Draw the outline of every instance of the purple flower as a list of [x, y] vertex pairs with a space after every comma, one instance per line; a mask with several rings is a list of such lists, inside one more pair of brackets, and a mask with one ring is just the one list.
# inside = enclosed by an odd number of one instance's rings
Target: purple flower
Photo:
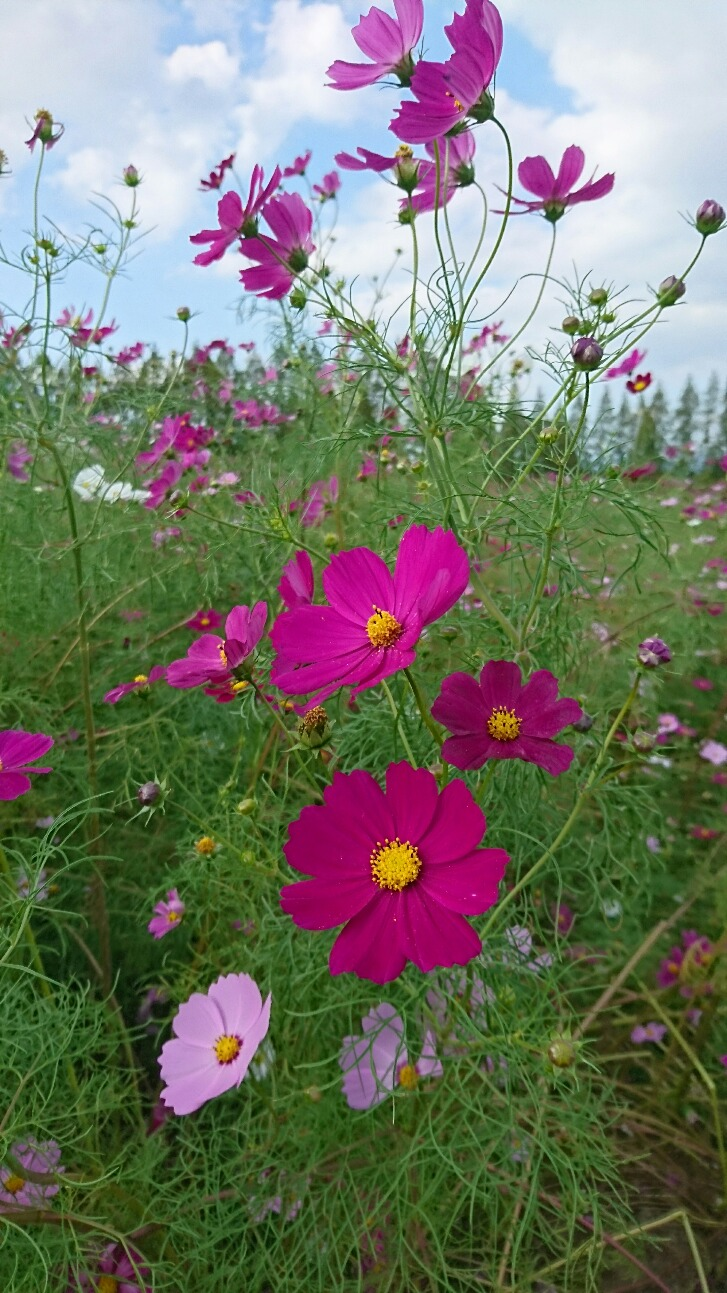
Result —
[[709, 199], [701, 203], [696, 213], [695, 224], [697, 231], [705, 237], [717, 232], [724, 227], [726, 217], [725, 210], [719, 202]]
[[661, 1043], [666, 1035], [668, 1030], [665, 1024], [655, 1022], [651, 1022], [644, 1025], [640, 1024], [635, 1026], [631, 1033], [631, 1041], [636, 1044], [647, 1043]]
[[585, 163], [584, 153], [578, 146], [572, 145], [565, 150], [556, 177], [546, 159], [541, 155], [525, 158], [518, 168], [518, 177], [524, 188], [536, 195], [537, 201], [530, 201], [513, 197], [512, 201], [522, 206], [521, 214], [531, 211], [542, 211], [546, 219], [554, 223], [563, 215], [567, 207], [586, 201], [595, 200], [608, 194], [613, 188], [615, 177], [613, 173], [606, 174], [598, 180], [591, 179], [579, 189], [573, 189], [582, 174]]
[[119, 1243], [112, 1243], [104, 1248], [98, 1259], [94, 1272], [83, 1272], [79, 1275], [72, 1275], [66, 1293], [152, 1293], [151, 1287], [147, 1282], [151, 1277], [150, 1270], [139, 1253], [132, 1246], [127, 1248]]
[[222, 258], [227, 248], [239, 237], [254, 237], [257, 232], [257, 216], [280, 183], [281, 175], [280, 169], [276, 167], [268, 183], [264, 187], [264, 173], [261, 167], [256, 165], [253, 170], [247, 202], [244, 208], [239, 194], [232, 192], [225, 194], [218, 203], [218, 215], [219, 229], [203, 231], [189, 237], [193, 244], [209, 243], [208, 250], [197, 254], [192, 263], [204, 266]]
[[30, 478], [25, 468], [27, 464], [33, 461], [33, 456], [21, 442], [14, 442], [10, 447], [6, 459], [6, 468], [9, 474], [19, 481], [28, 482]]
[[657, 637], [652, 637], [644, 640], [639, 646], [637, 654], [637, 659], [644, 667], [655, 668], [670, 662], [672, 657], [671, 650], [663, 640]]
[[179, 897], [176, 887], [167, 892], [167, 901], [161, 901], [155, 905], [154, 910], [155, 914], [148, 924], [147, 929], [156, 939], [161, 939], [179, 924], [185, 911], [185, 904]]
[[700, 757], [705, 760], [716, 766], [721, 766], [727, 762], [727, 747], [721, 743], [708, 738], [702, 743], [699, 752]]
[[423, 0], [394, 0], [395, 19], [377, 7], [373, 6], [352, 30], [353, 39], [363, 54], [372, 61], [368, 65], [337, 60], [327, 70], [330, 88], [352, 90], [372, 84], [391, 73], [397, 76], [402, 85], [409, 84], [413, 67], [412, 51], [420, 39], [423, 25]]
[[404, 1042], [404, 1023], [391, 1004], [382, 1003], [370, 1011], [362, 1020], [364, 1036], [355, 1035], [344, 1037], [339, 1063], [343, 1073], [343, 1093], [350, 1108], [358, 1110], [369, 1109], [381, 1103], [398, 1087], [408, 1090], [415, 1090], [420, 1078], [440, 1077], [444, 1070], [436, 1055], [434, 1034], [429, 1030], [425, 1033], [420, 1060], [411, 1064]]
[[315, 249], [311, 239], [312, 215], [300, 196], [296, 194], [284, 194], [267, 202], [262, 214], [275, 237], [245, 237], [241, 243], [241, 253], [257, 263], [255, 267], [241, 271], [240, 278], [246, 290], [266, 299], [279, 299], [286, 295], [293, 283], [294, 278], [306, 268], [309, 257]]
[[20, 730], [1, 730], [0, 735], [0, 802], [13, 800], [32, 789], [28, 773], [46, 774], [53, 770], [49, 767], [40, 767], [32, 768], [28, 766], [47, 753], [54, 744], [54, 738], [43, 734], [33, 734]]
[[[14, 1167], [0, 1165], [0, 1211], [6, 1212], [8, 1208], [37, 1207], [46, 1199], [58, 1194], [59, 1185], [51, 1182], [43, 1183], [25, 1179]], [[38, 1142], [31, 1138], [26, 1142], [15, 1143], [12, 1147], [12, 1155], [18, 1166], [31, 1172], [51, 1176], [65, 1170], [60, 1164], [61, 1149], [54, 1140]]]
[[463, 770], [481, 767], [488, 759], [518, 759], [534, 763], [555, 776], [567, 771], [575, 753], [570, 746], [555, 744], [554, 737], [582, 716], [581, 708], [574, 699], [557, 699], [558, 681], [548, 670], [539, 670], [523, 685], [521, 671], [516, 662], [487, 661], [477, 680], [464, 673], [455, 673], [444, 679], [440, 693], [432, 707], [432, 716], [453, 734], [442, 745], [442, 758]]
[[612, 379], [624, 376], [630, 376], [633, 371], [639, 367], [646, 355], [647, 351], [641, 351], [636, 348], [630, 354], [623, 358], [619, 364], [607, 370], [605, 374], [605, 379]]
[[310, 557], [306, 551], [298, 551], [282, 569], [282, 577], [277, 589], [287, 609], [292, 610], [297, 607], [311, 604], [314, 596], [314, 573]]

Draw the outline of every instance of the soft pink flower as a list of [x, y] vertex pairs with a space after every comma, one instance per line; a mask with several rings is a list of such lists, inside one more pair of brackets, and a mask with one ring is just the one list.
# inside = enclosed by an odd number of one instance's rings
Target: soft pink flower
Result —
[[390, 74], [396, 75], [401, 84], [409, 84], [413, 67], [412, 53], [421, 36], [423, 24], [423, 0], [394, 0], [395, 19], [374, 5], [352, 30], [353, 39], [365, 57], [372, 61], [368, 64], [353, 63], [337, 60], [327, 70], [330, 87], [340, 90], [352, 90], [370, 85]]
[[479, 768], [489, 759], [519, 759], [536, 764], [555, 776], [567, 771], [575, 754], [571, 747], [554, 743], [554, 739], [564, 728], [583, 718], [582, 709], [574, 699], [557, 699], [558, 681], [548, 670], [537, 670], [523, 686], [520, 667], [513, 662], [499, 660], [486, 662], [477, 680], [464, 673], [454, 673], [443, 680], [440, 694], [432, 707], [432, 716], [453, 734], [442, 745], [442, 758], [461, 769]]
[[266, 602], [259, 602], [251, 609], [246, 605], [235, 606], [225, 620], [225, 638], [207, 633], [191, 643], [185, 658], [171, 662], [167, 669], [167, 683], [175, 689], [187, 689], [206, 684], [217, 687], [230, 685], [232, 687], [246, 679], [249, 672], [247, 662], [264, 633], [267, 610]]
[[243, 255], [257, 263], [255, 267], [240, 271], [240, 278], [246, 290], [266, 299], [280, 299], [288, 293], [296, 276], [306, 268], [309, 257], [315, 249], [311, 239], [313, 217], [298, 193], [281, 195], [268, 201], [262, 213], [274, 236], [246, 237], [242, 240], [240, 249]]
[[151, 1285], [147, 1283], [151, 1276], [151, 1271], [137, 1250], [130, 1246], [126, 1247], [120, 1243], [112, 1243], [105, 1247], [99, 1257], [95, 1269], [71, 1276], [66, 1293], [140, 1293], [152, 1293]]
[[606, 174], [596, 181], [592, 179], [579, 189], [573, 189], [582, 174], [585, 163], [584, 152], [578, 147], [573, 145], [565, 150], [556, 176], [543, 156], [528, 157], [518, 166], [518, 176], [523, 187], [536, 195], [537, 201], [530, 201], [513, 197], [512, 201], [522, 206], [523, 211], [514, 214], [520, 214], [532, 211], [542, 211], [546, 218], [553, 223], [561, 217], [569, 206], [597, 199], [610, 193], [614, 185], [615, 177], [613, 173]]
[[307, 552], [298, 550], [282, 569], [282, 577], [277, 589], [287, 609], [292, 610], [300, 606], [312, 604], [315, 583], [312, 562]]
[[716, 766], [721, 766], [727, 762], [727, 747], [720, 743], [711, 739], [704, 741], [699, 751], [700, 757]]
[[31, 478], [25, 468], [27, 464], [33, 461], [33, 456], [21, 442], [15, 442], [10, 446], [6, 459], [6, 470], [17, 480], [26, 483]]
[[276, 686], [288, 695], [316, 694], [309, 704], [319, 703], [342, 686], [352, 686], [355, 693], [371, 686], [415, 661], [415, 647], [423, 628], [446, 613], [462, 595], [469, 576], [469, 560], [451, 532], [414, 525], [401, 537], [394, 576], [380, 557], [365, 546], [335, 555], [322, 575], [322, 584], [329, 606], [301, 606], [279, 616], [270, 634], [276, 654], [271, 677]]
[[189, 237], [193, 244], [209, 244], [208, 250], [198, 253], [192, 262], [203, 267], [217, 260], [221, 259], [228, 247], [238, 238], [256, 237], [257, 231], [257, 218], [264, 205], [278, 186], [281, 178], [280, 168], [276, 167], [267, 185], [264, 185], [264, 173], [261, 167], [256, 165], [253, 170], [247, 201], [244, 208], [239, 194], [233, 191], [226, 193], [218, 202], [218, 215], [219, 229], [205, 230]]
[[465, 917], [483, 913], [497, 901], [499, 884], [509, 859], [502, 849], [479, 849], [486, 826], [485, 817], [462, 781], [453, 779], [439, 794], [434, 774], [402, 762], [388, 766], [385, 793], [369, 772], [336, 773], [323, 794], [324, 804], [307, 806], [289, 827], [289, 840], [284, 849], [289, 866], [313, 878], [283, 887], [280, 906], [302, 929], [321, 930], [344, 924], [332, 947], [328, 964], [332, 975], [349, 972], [382, 984], [399, 977], [409, 960], [425, 974], [437, 966], [465, 965], [482, 950], [481, 940]]
[[[60, 1186], [54, 1182], [43, 1183], [25, 1179], [14, 1166], [0, 1165], [0, 1212], [7, 1212], [8, 1208], [39, 1207], [44, 1200], [57, 1194]], [[12, 1155], [17, 1164], [30, 1172], [52, 1176], [65, 1170], [60, 1164], [61, 1149], [54, 1140], [38, 1142], [31, 1138], [26, 1142], [15, 1143], [12, 1147]]]
[[429, 1030], [425, 1033], [420, 1059], [415, 1063], [410, 1063], [407, 1049], [404, 1043], [404, 1022], [393, 1006], [384, 1002], [371, 1010], [362, 1020], [363, 1036], [355, 1035], [344, 1037], [339, 1063], [343, 1073], [343, 1093], [350, 1108], [358, 1110], [369, 1109], [381, 1103], [398, 1087], [408, 1091], [416, 1087], [420, 1078], [440, 1077], [443, 1072], [442, 1064], [436, 1057], [435, 1035]]
[[32, 789], [28, 773], [43, 774], [53, 771], [50, 767], [32, 767], [28, 766], [47, 753], [54, 744], [54, 738], [43, 734], [34, 734], [19, 730], [0, 730], [0, 802], [13, 800]]
[[636, 1044], [640, 1044], [648, 1042], [657, 1044], [661, 1043], [666, 1035], [668, 1030], [666, 1025], [658, 1022], [652, 1022], [645, 1025], [640, 1024], [635, 1026], [631, 1033], [631, 1041]]
[[195, 993], [181, 1006], [171, 1025], [175, 1036], [163, 1046], [159, 1062], [164, 1085], [160, 1099], [178, 1115], [191, 1114], [207, 1101], [240, 1084], [246, 1076], [250, 1063], [269, 1028], [271, 994], [263, 1004], [259, 987], [249, 975], [241, 973], [220, 976], [205, 993]]
[[144, 674], [139, 674], [130, 682], [118, 685], [107, 692], [103, 697], [104, 703], [116, 704], [127, 695], [133, 693], [147, 695], [151, 684], [164, 678], [166, 671], [164, 667], [156, 665], [151, 668], [148, 675]]
[[176, 887], [167, 892], [167, 901], [161, 901], [155, 905], [154, 910], [155, 914], [148, 924], [147, 929], [156, 939], [161, 939], [180, 923], [185, 910], [185, 904], [179, 897]]

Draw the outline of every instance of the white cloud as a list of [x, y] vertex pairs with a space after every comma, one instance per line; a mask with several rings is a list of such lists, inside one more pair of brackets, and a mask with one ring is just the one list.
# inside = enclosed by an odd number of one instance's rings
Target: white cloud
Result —
[[171, 84], [182, 85], [191, 81], [199, 81], [209, 90], [218, 92], [227, 88], [235, 81], [239, 74], [239, 61], [227, 48], [223, 41], [217, 40], [201, 45], [180, 45], [164, 61], [165, 75]]

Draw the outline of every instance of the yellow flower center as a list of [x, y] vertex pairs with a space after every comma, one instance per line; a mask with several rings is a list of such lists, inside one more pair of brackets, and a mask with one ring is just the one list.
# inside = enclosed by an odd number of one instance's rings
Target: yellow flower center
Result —
[[229, 1064], [237, 1058], [240, 1052], [242, 1045], [240, 1038], [234, 1035], [221, 1035], [214, 1044], [214, 1050], [216, 1058], [220, 1064]]
[[674, 975], [678, 975], [680, 970], [680, 966], [674, 961], [668, 961], [666, 968], [669, 973]]
[[403, 842], [397, 837], [391, 841], [387, 839], [372, 852], [370, 860], [372, 876], [380, 888], [395, 891], [401, 891], [416, 880], [422, 867], [422, 861], [416, 848], [408, 841]]
[[384, 648], [392, 646], [402, 634], [403, 626], [388, 612], [374, 606], [373, 613], [369, 618], [366, 625], [367, 634], [372, 645], [376, 648]]
[[399, 159], [408, 161], [413, 159], [413, 149], [408, 145], [402, 144], [395, 151], [395, 157]]
[[140, 685], [144, 684], [148, 682], [148, 675], [140, 674], [135, 676], [133, 680], [135, 684]]
[[205, 616], [202, 616], [199, 622], [202, 627], [207, 626], [210, 622], [209, 617]]
[[117, 1293], [119, 1286], [119, 1282], [117, 1278], [111, 1275], [105, 1274], [98, 1279], [97, 1287], [98, 1293]]
[[23, 1188], [26, 1183], [24, 1179], [16, 1175], [12, 1175], [7, 1178], [2, 1187], [9, 1193], [14, 1196]]
[[401, 1067], [398, 1074], [398, 1084], [406, 1090], [414, 1090], [418, 1084], [419, 1077], [415, 1065], [407, 1064]]
[[173, 923], [179, 921], [181, 917], [177, 911], [173, 910], [169, 910], [167, 913], [167, 918], [168, 922]]
[[231, 684], [231, 689], [236, 693], [240, 692], [244, 690], [249, 686], [249, 682], [246, 680], [239, 680]]
[[499, 741], [508, 742], [516, 739], [520, 734], [521, 721], [513, 710], [500, 706], [493, 709], [487, 723], [487, 730], [492, 738]]
[[227, 657], [223, 646], [219, 646], [218, 649], [220, 659], [223, 666], [227, 668], [228, 664]]
[[208, 855], [213, 853], [215, 848], [215, 842], [211, 837], [205, 836], [198, 840], [195, 845], [195, 850], [201, 855]]

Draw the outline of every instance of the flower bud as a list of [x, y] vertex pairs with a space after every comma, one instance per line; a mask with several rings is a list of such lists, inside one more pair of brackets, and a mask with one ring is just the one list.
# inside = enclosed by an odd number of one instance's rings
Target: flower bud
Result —
[[307, 298], [305, 292], [299, 287], [295, 287], [291, 292], [289, 298], [290, 304], [293, 309], [302, 310], [307, 305]]
[[586, 733], [591, 729], [594, 723], [594, 718], [584, 711], [583, 710], [581, 717], [573, 723], [571, 725], [571, 729], [579, 733]]
[[176, 314], [178, 319], [183, 322], [188, 322], [191, 316], [191, 312], [189, 307], [183, 306], [177, 308]]
[[237, 815], [246, 816], [252, 815], [256, 811], [257, 805], [257, 800], [253, 797], [248, 797], [238, 802], [235, 809]]
[[634, 749], [640, 753], [649, 753], [654, 749], [656, 742], [656, 736], [643, 729], [638, 729], [633, 735], [632, 741]]
[[570, 315], [564, 318], [561, 326], [563, 331], [569, 335], [575, 335], [581, 325], [580, 319], [573, 315]]
[[605, 303], [608, 298], [608, 291], [604, 288], [594, 288], [589, 294], [588, 301], [595, 306], [599, 306]]
[[686, 292], [686, 286], [682, 280], [678, 279], [674, 275], [670, 275], [661, 282], [657, 290], [657, 301], [660, 306], [665, 307], [674, 305]]
[[0, 148], [0, 176], [4, 174], [10, 174], [7, 154]]
[[149, 807], [157, 802], [162, 792], [159, 784], [153, 781], [149, 781], [138, 787], [137, 794], [137, 801], [144, 807]]
[[123, 169], [123, 181], [125, 185], [131, 188], [137, 187], [141, 182], [141, 177], [138, 172], [137, 168], [133, 165], [129, 165]]
[[304, 1093], [312, 1103], [319, 1103], [322, 1097], [322, 1093], [319, 1087], [312, 1085], [305, 1089]]
[[338, 545], [338, 536], [333, 532], [326, 532], [323, 536], [323, 542], [325, 547], [329, 550], [334, 550]]
[[670, 662], [672, 658], [671, 650], [663, 640], [657, 637], [652, 637], [644, 640], [639, 646], [637, 654], [638, 661], [645, 667], [654, 668]]
[[301, 718], [297, 726], [298, 737], [301, 745], [311, 749], [318, 749], [329, 741], [332, 733], [332, 726], [324, 707], [317, 705], [306, 712]]
[[585, 336], [578, 339], [571, 348], [571, 356], [576, 367], [583, 371], [591, 371], [597, 368], [603, 357], [603, 349], [593, 337]]
[[547, 1058], [554, 1067], [563, 1069], [572, 1067], [575, 1062], [576, 1056], [576, 1049], [572, 1041], [566, 1038], [556, 1038], [549, 1045], [547, 1051]]
[[604, 312], [601, 316], [602, 322], [608, 324], [615, 322], [617, 316], [616, 316], [615, 312], [610, 311]]
[[714, 200], [708, 199], [700, 205], [696, 213], [695, 224], [697, 231], [704, 236], [717, 232], [724, 226], [726, 217], [725, 211], [721, 204]]
[[555, 426], [546, 426], [538, 434], [538, 439], [545, 444], [552, 444], [556, 442], [560, 435], [560, 429]]

